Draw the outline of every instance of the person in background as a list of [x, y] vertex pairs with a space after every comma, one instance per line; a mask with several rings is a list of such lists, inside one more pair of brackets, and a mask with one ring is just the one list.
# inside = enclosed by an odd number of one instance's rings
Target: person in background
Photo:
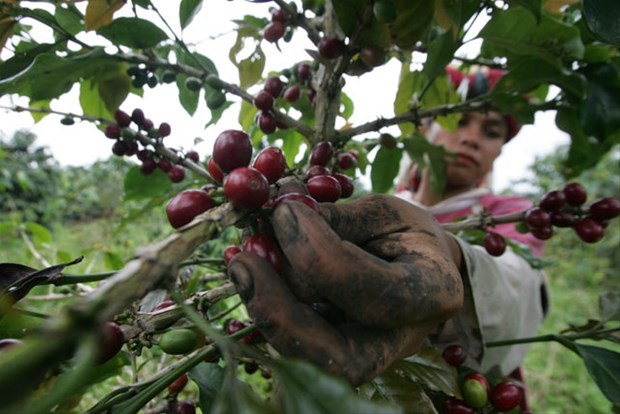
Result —
[[[547, 303], [545, 275], [509, 248], [499, 257], [490, 256], [484, 249], [443, 230], [440, 223], [462, 218], [485, 210], [494, 215], [524, 210], [533, 205], [526, 199], [495, 196], [482, 185], [506, 143], [517, 134], [519, 127], [513, 118], [491, 111], [463, 114], [455, 131], [447, 131], [433, 121], [426, 122], [420, 129], [430, 140], [446, 149], [446, 187], [442, 195], [432, 191], [428, 172], [413, 166], [407, 171], [395, 195], [367, 195], [346, 203], [321, 203], [320, 213], [300, 203], [283, 203], [276, 208], [272, 217], [274, 231], [286, 259], [283, 274], [277, 274], [266, 261], [251, 253], [239, 253], [230, 263], [228, 272], [255, 323], [270, 344], [283, 355], [309, 361], [329, 372], [345, 378], [354, 385], [360, 385], [385, 371], [395, 361], [412, 355], [429, 343], [441, 352], [456, 343], [466, 350], [465, 366], [496, 378], [517, 374], [527, 351], [527, 345], [486, 348], [487, 342], [533, 336], [544, 319]], [[449, 67], [449, 77], [457, 87], [468, 87], [469, 93], [485, 93], [497, 82], [497, 73], [481, 72], [470, 78]], [[542, 241], [515, 231], [513, 224], [502, 224], [492, 230], [531, 248], [535, 255], [542, 254]]]

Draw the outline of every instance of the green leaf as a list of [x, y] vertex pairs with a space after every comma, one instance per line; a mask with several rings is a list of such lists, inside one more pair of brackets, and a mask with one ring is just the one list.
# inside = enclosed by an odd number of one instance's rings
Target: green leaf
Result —
[[300, 151], [301, 145], [305, 140], [303, 136], [297, 132], [292, 130], [286, 130], [282, 131], [283, 135], [283, 143], [281, 148], [285, 156], [286, 161], [288, 166], [294, 165], [295, 160]]
[[140, 172], [139, 166], [135, 165], [130, 168], [125, 177], [124, 184], [124, 189], [125, 193], [124, 200], [136, 200], [154, 197], [164, 193], [171, 188], [171, 183], [164, 173], [157, 169], [150, 175], [145, 175]]
[[182, 0], [179, 9], [179, 17], [181, 28], [184, 29], [190, 24], [196, 15], [200, 10], [202, 6], [203, 0]]
[[589, 373], [599, 388], [608, 400], [614, 404], [620, 404], [620, 353], [607, 349], [588, 345], [584, 345], [576, 343], [576, 348], [579, 354], [583, 359], [586, 367]]
[[200, 91], [191, 91], [185, 87], [185, 80], [187, 79], [187, 75], [179, 74], [176, 79], [176, 83], [179, 90], [179, 101], [181, 105], [189, 115], [193, 115], [196, 112], [200, 98]]
[[444, 33], [436, 37], [429, 45], [427, 59], [425, 63], [423, 71], [429, 79], [433, 79], [445, 73], [445, 68], [451, 61], [459, 45], [456, 40], [456, 34], [451, 30], [449, 30]]
[[340, 114], [347, 122], [353, 113], [354, 109], [354, 103], [349, 96], [342, 92], [341, 95], [341, 106], [342, 108]]
[[[51, 100], [47, 99], [45, 100], [35, 101], [31, 101], [29, 106], [32, 108], [46, 109], [50, 110], [50, 101]], [[48, 114], [45, 112], [31, 112], [30, 114], [32, 117], [35, 123], [37, 123], [47, 116]]]
[[33, 222], [29, 222], [24, 225], [25, 229], [30, 232], [33, 237], [35, 244], [47, 244], [51, 243], [53, 239], [52, 235], [48, 229], [39, 224]]
[[76, 35], [77, 34], [84, 29], [84, 25], [83, 21], [84, 17], [80, 11], [73, 5], [67, 5], [67, 8], [60, 6], [55, 8], [55, 14], [54, 16], [59, 25], [68, 33], [72, 35]]
[[459, 28], [465, 24], [480, 7], [480, 2], [476, 0], [442, 0], [437, 3], [435, 13], [441, 15], [445, 14], [452, 24], [442, 26], [444, 27], [448, 26], [452, 29]]
[[366, 413], [381, 414], [402, 413], [402, 409], [397, 406], [370, 401], [357, 395], [351, 386], [342, 379], [327, 374], [312, 365], [302, 361], [286, 360], [273, 361], [272, 368], [275, 376], [279, 379], [282, 390], [282, 397], [284, 408], [284, 412], [301, 414], [306, 413], [320, 414], [325, 413]]
[[437, 194], [443, 194], [446, 183], [445, 170], [445, 162], [446, 152], [443, 147], [432, 144], [426, 138], [417, 132], [415, 135], [403, 138], [405, 149], [412, 160], [422, 169], [429, 167], [430, 180], [433, 191]]
[[239, 71], [240, 87], [246, 89], [257, 83], [262, 79], [262, 75], [265, 65], [266, 59], [261, 47], [259, 45], [252, 54], [248, 58], [241, 61], [237, 64]]
[[91, 80], [85, 80], [80, 85], [80, 92], [79, 99], [82, 110], [85, 115], [110, 119], [113, 119], [112, 113], [107, 109], [105, 103], [101, 98], [96, 84]]
[[225, 370], [215, 363], [201, 363], [190, 370], [188, 373], [189, 378], [198, 384], [199, 392], [199, 404], [203, 413], [210, 413], [216, 398], [220, 392], [224, 382]]
[[398, 148], [390, 149], [384, 147], [380, 147], [373, 161], [371, 169], [371, 182], [373, 192], [380, 193], [388, 193], [393, 187], [395, 179], [399, 171], [400, 161], [404, 150]]
[[394, 364], [394, 369], [401, 371], [412, 380], [420, 384], [423, 384], [430, 389], [436, 391], [440, 391], [447, 395], [456, 396], [460, 396], [460, 391], [457, 370], [446, 362], [435, 348], [428, 347], [422, 349], [415, 354]]
[[605, 41], [616, 46], [620, 46], [620, 26], [618, 23], [618, 16], [620, 16], [620, 3], [616, 0], [583, 0], [582, 5], [583, 12], [587, 25], [594, 34]]
[[391, 31], [392, 38], [397, 46], [401, 48], [407, 49], [415, 46], [416, 42], [421, 39], [423, 35], [431, 24], [434, 16], [435, 4], [435, 0], [418, 0], [414, 2], [410, 0], [393, 0], [397, 10], [397, 20], [392, 24]]
[[620, 81], [619, 68], [609, 63], [603, 64], [591, 64], [579, 71], [586, 76], [589, 83], [589, 94], [581, 106], [581, 123], [586, 134], [593, 135], [600, 140], [606, 141], [608, 137], [620, 129]]
[[[413, 95], [416, 89], [416, 78], [413, 72], [409, 71], [409, 64], [403, 63], [401, 67], [397, 92], [395, 97], [394, 106], [394, 114], [401, 114], [406, 112], [411, 108]], [[398, 126], [403, 135], [414, 133], [415, 128], [411, 123], [400, 123]]]
[[340, 26], [345, 33], [346, 34], [352, 34], [357, 26], [359, 21], [362, 20], [362, 14], [367, 4], [367, 0], [342, 0], [333, 2], [333, 6]]
[[362, 387], [361, 392], [373, 401], [388, 401], [397, 404], [402, 407], [406, 408], [406, 412], [420, 414], [437, 414], [432, 401], [420, 384], [411, 381], [405, 378], [393, 369], [389, 369]]
[[247, 383], [239, 381], [237, 376], [228, 374], [226, 378], [224, 386], [217, 395], [217, 398], [209, 414], [226, 414], [233, 413], [256, 414], [276, 414], [277, 410], [261, 399], [251, 388]]
[[541, 18], [542, 6], [541, 0], [509, 0], [508, 2], [511, 6], [516, 5], [520, 6], [529, 11], [536, 19], [539, 22]]
[[119, 71], [112, 76], [101, 79], [97, 82], [97, 88], [100, 96], [106, 108], [110, 113], [114, 113], [126, 99], [131, 88], [131, 79], [124, 69], [124, 65], [119, 65]]
[[153, 23], [147, 20], [133, 17], [120, 17], [113, 20], [112, 23], [97, 30], [97, 33], [101, 35], [117, 45], [121, 45], [136, 49], [141, 49], [150, 48], [169, 38], [165, 32]]
[[109, 251], [105, 251], [104, 254], [104, 260], [106, 268], [110, 269], [111, 270], [118, 270], [122, 268], [125, 264], [121, 257], [117, 254], [113, 252]]

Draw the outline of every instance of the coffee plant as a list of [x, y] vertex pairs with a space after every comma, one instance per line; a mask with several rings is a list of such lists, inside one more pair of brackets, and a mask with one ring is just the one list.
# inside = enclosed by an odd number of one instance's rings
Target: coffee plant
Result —
[[[102, 275], [69, 275], [64, 272], [88, 256], [36, 269], [17, 263], [0, 263], [0, 324], [19, 320], [20, 302], [37, 285], [93, 284], [89, 295], [77, 297], [38, 325], [0, 333], [0, 406], [2, 412], [174, 413], [283, 412], [371, 412], [488, 413], [514, 411], [523, 398], [519, 383], [499, 378], [486, 378], [463, 365], [463, 349], [456, 343], [442, 355], [428, 347], [358, 389], [304, 362], [275, 357], [241, 305], [233, 285], [225, 276], [227, 263], [240, 251], [253, 251], [280, 272], [283, 264], [280, 248], [270, 232], [269, 215], [282, 202], [300, 201], [320, 212], [317, 202], [344, 202], [362, 191], [356, 183], [361, 175], [369, 175], [373, 192], [392, 192], [400, 161], [405, 154], [423, 165], [440, 165], [446, 153], [426, 140], [417, 129], [425, 118], [435, 118], [444, 128], [454, 129], [462, 112], [494, 110], [512, 114], [521, 124], [533, 123], [535, 112], [556, 110], [556, 126], [571, 136], [571, 145], [560, 171], [567, 184], [549, 191], [527, 211], [496, 217], [485, 214], [444, 226], [500, 257], [508, 246], [532, 259], [531, 254], [493, 231], [495, 225], [511, 222], [542, 240], [573, 230], [584, 243], [596, 243], [617, 225], [620, 202], [611, 196], [589, 201], [587, 190], [573, 178], [594, 166], [620, 141], [620, 87], [617, 25], [620, 3], [613, 0], [552, 1], [404, 0], [285, 0], [180, 1], [175, 17], [160, 12], [158, 0], [92, 0], [77, 2], [51, 1], [34, 2], [0, 1], [0, 95], [27, 98], [29, 106], [11, 105], [3, 109], [29, 112], [38, 117], [55, 117], [68, 129], [77, 122], [92, 122], [92, 140], [109, 140], [110, 153], [133, 163], [125, 178], [125, 191], [160, 208], [170, 223], [170, 234], [139, 250], [118, 272]], [[499, 346], [545, 340], [559, 342], [582, 358], [597, 385], [612, 404], [619, 404], [619, 352], [580, 342], [588, 338], [617, 343], [619, 294], [603, 296], [601, 319], [564, 333], [485, 344]], [[173, 119], [152, 119], [144, 109], [127, 104], [128, 98], [165, 85], [177, 87], [178, 104], [191, 116], [203, 105], [211, 116], [204, 124], [217, 127], [225, 114], [238, 110], [238, 126], [221, 126], [208, 155], [174, 145], [181, 128]], [[183, 40], [183, 33], [205, 13], [216, 13], [232, 6], [248, 12], [235, 22], [237, 39], [228, 56], [239, 72], [235, 78], [221, 71], [208, 54]], [[374, 103], [353, 101], [347, 94], [347, 79], [359, 78], [392, 60], [401, 64], [392, 117], [377, 117], [355, 125], [350, 119], [356, 107]], [[508, 70], [490, 93], [470, 99], [453, 88], [444, 70], [447, 65], [468, 68], [479, 65]], [[309, 43], [307, 58], [266, 73], [267, 46], [279, 48], [302, 37]], [[62, 112], [52, 108], [76, 84], [79, 88], [81, 113]], [[482, 44], [475, 56], [462, 54], [462, 47], [475, 38]], [[430, 168], [433, 184], [439, 193], [445, 181], [439, 168]], [[92, 400], [87, 398], [97, 386], [108, 391]], [[209, 243], [219, 239], [223, 247], [215, 254]], [[271, 390], [272, 381], [278, 381], [277, 406]], [[485, 21], [481, 31], [474, 32], [474, 21]]]

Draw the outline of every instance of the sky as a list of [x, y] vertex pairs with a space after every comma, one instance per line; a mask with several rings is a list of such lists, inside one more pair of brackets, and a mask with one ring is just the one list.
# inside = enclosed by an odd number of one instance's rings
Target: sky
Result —
[[[237, 121], [238, 105], [234, 105], [217, 125], [204, 128], [210, 117], [203, 99], [195, 116], [189, 116], [178, 103], [176, 86], [162, 85], [153, 89], [145, 88], [143, 98], [131, 94], [120, 108], [128, 112], [139, 106], [156, 124], [164, 121], [171, 124], [173, 133], [167, 139], [170, 146], [186, 149], [195, 149], [203, 156], [210, 154], [214, 140], [221, 131], [231, 128], [239, 129]], [[49, 148], [53, 156], [63, 165], [88, 165], [95, 161], [108, 158], [111, 153], [111, 142], [91, 124], [82, 121], [70, 126], [60, 125], [60, 117], [51, 115], [35, 124], [28, 113], [17, 113], [0, 108], [0, 132], [8, 137], [18, 129], [29, 129], [38, 136], [38, 144]], [[237, 70], [228, 59], [228, 51], [235, 41], [234, 26], [231, 20], [245, 14], [268, 17], [269, 3], [255, 4], [243, 1], [209, 0], [190, 26], [181, 35], [188, 44], [195, 44], [199, 52], [207, 56], [215, 62], [223, 79], [232, 83], [238, 83]], [[513, 188], [513, 181], [529, 176], [528, 168], [536, 158], [554, 152], [558, 145], [569, 143], [569, 137], [555, 126], [553, 111], [537, 114], [534, 125], [525, 125], [518, 134], [504, 149], [500, 157], [496, 160], [492, 180], [492, 188], [497, 191]], [[355, 103], [355, 111], [350, 121], [355, 125], [380, 117], [393, 117], [393, 100], [396, 92], [400, 65], [394, 58], [386, 64], [360, 77], [347, 77], [344, 90]], [[267, 60], [265, 71], [283, 69], [298, 61], [312, 59], [305, 50], [314, 48], [301, 31], [297, 31], [291, 43], [280, 43], [281, 50], [266, 42], [262, 44]], [[52, 109], [65, 112], [80, 113], [77, 86], [52, 104]], [[176, 10], [179, 2], [155, 1], [156, 5], [169, 22], [177, 34], [181, 34]], [[4, 96], [0, 98], [0, 106], [28, 105], [27, 99]], [[49, 34], [40, 32], [41, 38]], [[397, 133], [395, 129], [383, 131]], [[471, 42], [469, 47], [475, 47], [475, 42]]]

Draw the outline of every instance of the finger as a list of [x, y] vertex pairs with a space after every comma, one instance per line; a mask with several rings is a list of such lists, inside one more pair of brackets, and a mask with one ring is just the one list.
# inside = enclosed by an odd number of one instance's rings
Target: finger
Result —
[[343, 309], [348, 316], [356, 320], [387, 326], [398, 326], [430, 320], [446, 319], [462, 301], [462, 285], [458, 271], [452, 262], [438, 249], [430, 250], [428, 255], [415, 253], [398, 256], [392, 263], [382, 259], [339, 237], [321, 217], [305, 206], [295, 202], [278, 207], [274, 213], [273, 220], [276, 235], [287, 258], [298, 277], [303, 278], [311, 282], [319, 294]]

